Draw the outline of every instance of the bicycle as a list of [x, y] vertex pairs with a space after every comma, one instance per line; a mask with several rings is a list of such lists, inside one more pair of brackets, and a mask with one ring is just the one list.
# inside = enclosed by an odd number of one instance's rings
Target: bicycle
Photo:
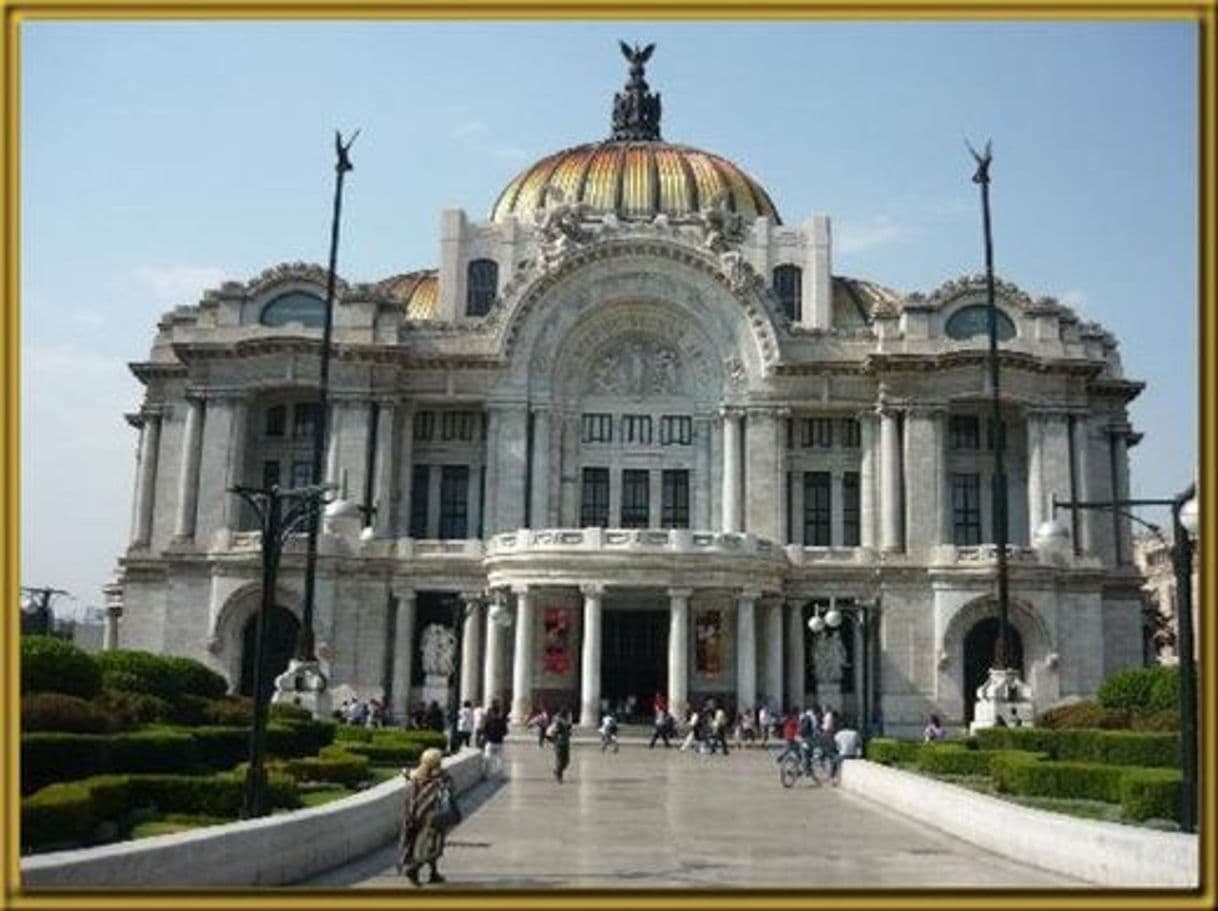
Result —
[[801, 747], [797, 744], [790, 744], [780, 754], [775, 761], [779, 764], [780, 782], [784, 788], [792, 788], [800, 777], [809, 777], [816, 786], [820, 786], [822, 782], [831, 780], [833, 772], [831, 760], [823, 749], [818, 745], [812, 747], [811, 757], [806, 758]]

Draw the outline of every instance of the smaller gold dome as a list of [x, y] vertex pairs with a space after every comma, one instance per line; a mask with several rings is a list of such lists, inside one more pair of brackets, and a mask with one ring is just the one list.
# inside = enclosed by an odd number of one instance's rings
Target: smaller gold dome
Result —
[[438, 317], [438, 279], [436, 270], [420, 270], [391, 277], [378, 283], [377, 288], [380, 293], [400, 303], [407, 319], [416, 320], [432, 320]]

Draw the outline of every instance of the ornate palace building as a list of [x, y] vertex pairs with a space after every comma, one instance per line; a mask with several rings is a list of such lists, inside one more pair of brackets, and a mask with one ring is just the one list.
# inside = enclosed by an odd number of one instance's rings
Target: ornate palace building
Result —
[[[714, 696], [730, 705], [826, 703], [907, 732], [934, 711], [954, 721], [972, 718], [975, 687], [986, 678], [997, 636], [991, 482], [995, 441], [1007, 451], [1013, 650], [1039, 710], [1068, 697], [1092, 695], [1104, 675], [1142, 661], [1141, 577], [1133, 564], [1128, 521], [1099, 510], [1065, 515], [1066, 547], [1045, 534], [1053, 498], [1095, 501], [1128, 496], [1129, 403], [1143, 386], [1124, 377], [1114, 337], [1055, 301], [999, 281], [1003, 421], [990, 423], [984, 278], [958, 277], [927, 293], [905, 293], [833, 272], [830, 220], [820, 214], [790, 225], [760, 183], [727, 158], [661, 139], [659, 97], [648, 88], [636, 48], [627, 85], [614, 99], [611, 136], [546, 156], [509, 181], [482, 222], [456, 210], [442, 213], [438, 266], [366, 283], [337, 282], [326, 473], [345, 501], [330, 506], [318, 563], [316, 637], [333, 696], [383, 697], [399, 716], [424, 695], [420, 643], [427, 628], [463, 623], [459, 686], [463, 698], [506, 700], [519, 720], [535, 702], [571, 705], [589, 724], [605, 702], [645, 712], [656, 692], [677, 704]], [[148, 360], [131, 365], [147, 392], [130, 423], [140, 434], [131, 540], [111, 591], [109, 644], [197, 656], [249, 691], [254, 612], [260, 601], [259, 535], [251, 512], [227, 488], [309, 482], [327, 272], [295, 263], [220, 287], [162, 317]], [[304, 535], [286, 546], [268, 648], [280, 669], [291, 652], [301, 617]], [[808, 621], [834, 607], [842, 626], [814, 634]], [[511, 610], [510, 628], [487, 619], [494, 601]]]

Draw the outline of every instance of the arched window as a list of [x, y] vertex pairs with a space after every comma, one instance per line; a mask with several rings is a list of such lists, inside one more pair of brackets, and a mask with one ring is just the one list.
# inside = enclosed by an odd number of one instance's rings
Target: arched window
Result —
[[[953, 339], [964, 340], [979, 335], [988, 336], [988, 306], [983, 304], [976, 304], [963, 307], [951, 315], [946, 324], [946, 334]], [[997, 336], [1000, 341], [1008, 341], [1016, 335], [1016, 329], [1012, 320], [1001, 310], [997, 310]]]
[[301, 291], [290, 291], [275, 298], [263, 307], [260, 317], [260, 323], [265, 326], [275, 327], [294, 322], [313, 328], [323, 328], [325, 319], [325, 302], [315, 295]]
[[802, 270], [797, 266], [789, 264], [784, 264], [776, 267], [773, 271], [773, 289], [782, 307], [784, 314], [793, 322], [798, 322], [801, 318], [801, 296]]
[[476, 259], [469, 263], [467, 271], [467, 295], [466, 316], [482, 316], [487, 314], [494, 302], [497, 293], [498, 267], [494, 260], [486, 259]]

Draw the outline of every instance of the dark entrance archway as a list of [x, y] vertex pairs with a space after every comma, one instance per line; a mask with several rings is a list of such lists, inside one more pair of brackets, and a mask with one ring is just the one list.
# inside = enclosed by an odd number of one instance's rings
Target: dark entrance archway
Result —
[[[653, 698], [657, 692], [667, 693], [667, 659], [669, 624], [668, 610], [605, 610], [603, 620], [601, 693], [618, 715], [619, 721], [650, 722]], [[619, 710], [632, 698], [634, 709], [628, 712]]]
[[[274, 691], [274, 678], [283, 673], [295, 651], [300, 626], [299, 622], [291, 611], [280, 606], [276, 606], [271, 609], [266, 626], [266, 639], [263, 646], [265, 664], [262, 685], [263, 695], [268, 696]], [[257, 611], [246, 622], [243, 630], [240, 693], [247, 696], [253, 696], [254, 660], [256, 647]]]
[[[974, 718], [976, 691], [988, 677], [989, 670], [997, 663], [1000, 632], [1000, 622], [996, 616], [979, 620], [967, 633], [963, 640], [964, 700], [965, 722], [971, 722]], [[1016, 668], [1026, 680], [1022, 640], [1014, 625], [1008, 623], [1008, 640], [1010, 651], [1009, 666]]]

